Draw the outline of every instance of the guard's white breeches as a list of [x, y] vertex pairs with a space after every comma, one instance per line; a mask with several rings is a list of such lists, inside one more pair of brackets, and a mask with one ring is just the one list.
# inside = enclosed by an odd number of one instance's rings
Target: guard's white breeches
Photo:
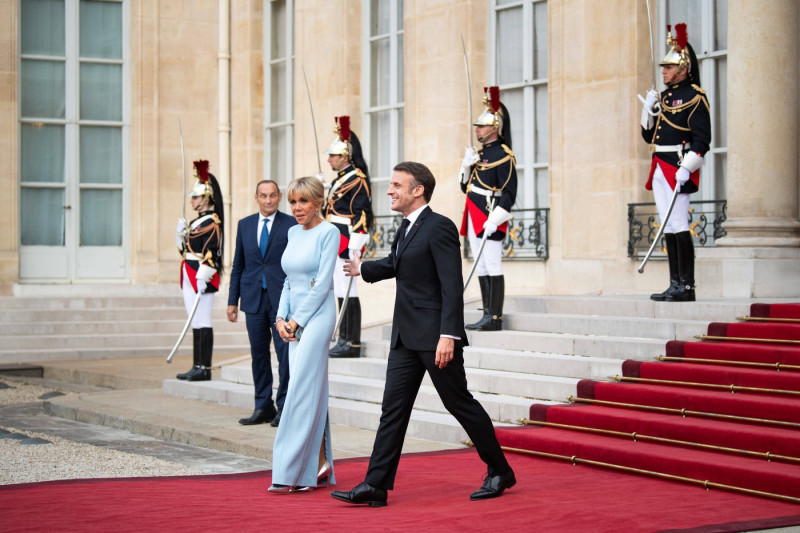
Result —
[[[665, 227], [664, 233], [677, 233], [689, 231], [689, 212], [690, 194], [678, 193], [675, 204]], [[658, 165], [656, 165], [652, 182], [652, 188], [659, 217], [662, 223], [667, 213], [668, 208], [674, 192], [667, 181], [663, 173]]]
[[[502, 266], [502, 249], [503, 241], [495, 241], [487, 239], [475, 270], [476, 275], [481, 276], [498, 276], [503, 275]], [[476, 236], [471, 219], [468, 215], [468, 237], [473, 256], [473, 259], [480, 249], [481, 239]]]
[[[196, 312], [191, 322], [191, 329], [212, 328], [212, 312], [215, 293], [203, 293], [200, 297]], [[183, 297], [187, 315], [191, 310], [194, 304], [196, 294], [189, 280], [185, 267], [184, 267], [182, 287]], [[198, 290], [204, 290], [206, 285], [205, 281], [197, 280]]]
[[[344, 298], [351, 278], [345, 275], [344, 270], [345, 260], [340, 257], [337, 257], [333, 280], [335, 298]], [[349, 295], [350, 298], [357, 298], [357, 278], [352, 278], [353, 280], [350, 290]]]

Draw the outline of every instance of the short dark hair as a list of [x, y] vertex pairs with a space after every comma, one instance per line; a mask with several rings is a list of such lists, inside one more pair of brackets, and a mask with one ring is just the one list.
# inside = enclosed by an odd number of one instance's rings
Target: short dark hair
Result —
[[279, 194], [280, 193], [281, 193], [279, 184], [275, 181], [270, 179], [266, 179], [258, 182], [256, 186], [256, 194], [258, 194], [258, 190], [260, 186], [260, 185], [269, 183], [274, 184]]
[[421, 163], [409, 161], [405, 161], [397, 164], [393, 169], [395, 171], [400, 171], [409, 173], [415, 179], [411, 188], [421, 185], [424, 187], [424, 198], [426, 203], [430, 202], [436, 183], [434, 176], [428, 167]]

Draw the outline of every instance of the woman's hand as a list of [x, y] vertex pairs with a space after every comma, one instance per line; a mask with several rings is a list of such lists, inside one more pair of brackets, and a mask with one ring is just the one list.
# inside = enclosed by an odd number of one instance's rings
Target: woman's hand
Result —
[[295, 335], [298, 326], [294, 319], [290, 319], [290, 321], [278, 320], [276, 324], [276, 328], [278, 331], [280, 336], [285, 342], [289, 342], [298, 340]]

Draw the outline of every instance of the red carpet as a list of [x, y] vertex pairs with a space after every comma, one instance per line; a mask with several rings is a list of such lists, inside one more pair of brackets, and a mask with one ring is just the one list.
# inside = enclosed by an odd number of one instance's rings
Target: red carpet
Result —
[[[508, 456], [519, 483], [499, 499], [472, 503], [467, 497], [479, 484], [483, 464], [473, 450], [407, 455], [401, 460], [396, 489], [389, 494], [389, 507], [373, 509], [353, 506], [329, 498], [330, 487], [306, 494], [280, 496], [268, 494], [269, 473], [191, 477], [55, 482], [0, 487], [0, 531], [235, 531], [239, 533], [254, 531], [493, 531], [594, 532], [688, 530], [699, 528], [706, 532], [742, 531], [800, 524], [800, 505], [703, 488], [512, 453]], [[367, 464], [365, 459], [336, 461], [339, 489], [348, 489], [363, 480]]]

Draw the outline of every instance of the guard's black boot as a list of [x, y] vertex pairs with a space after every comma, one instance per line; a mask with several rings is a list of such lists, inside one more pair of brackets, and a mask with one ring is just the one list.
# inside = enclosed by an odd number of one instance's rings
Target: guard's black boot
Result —
[[200, 363], [199, 340], [199, 329], [192, 329], [193, 335], [193, 366], [186, 372], [177, 374], [176, 378], [180, 380], [185, 380], [195, 369], [199, 367]]
[[490, 319], [488, 323], [475, 329], [479, 331], [497, 331], [502, 330], [502, 322], [504, 299], [504, 275], [498, 276], [490, 276], [490, 303], [489, 307], [490, 315]]
[[478, 278], [481, 294], [483, 306], [483, 316], [475, 323], [466, 325], [465, 328], [472, 330], [479, 330], [483, 327], [491, 323], [490, 302], [491, 283], [490, 276], [479, 276]]
[[211, 369], [213, 346], [213, 328], [200, 328], [200, 363], [195, 372], [191, 373], [186, 379], [188, 381], [206, 381], [211, 380]]
[[347, 345], [349, 340], [347, 336], [348, 330], [347, 326], [348, 318], [347, 309], [343, 309], [343, 298], [337, 298], [339, 313], [343, 313], [342, 319], [340, 324], [338, 337], [335, 345], [329, 349], [329, 357], [342, 357], [342, 355], [347, 349]]
[[677, 239], [679, 275], [679, 280], [680, 284], [676, 292], [664, 301], [687, 302], [696, 301], [695, 290], [694, 267], [694, 248], [691, 233], [686, 231], [676, 234]]
[[361, 310], [359, 298], [350, 297], [347, 302], [344, 316], [340, 329], [347, 340], [343, 346], [339, 349], [337, 344], [329, 353], [329, 357], [340, 358], [351, 358], [360, 357], [361, 353], [361, 344], [360, 340], [361, 326]]
[[663, 292], [650, 295], [650, 299], [656, 301], [663, 301], [675, 294], [680, 285], [679, 278], [677, 240], [675, 234], [669, 233], [664, 234], [667, 251], [667, 255], [669, 268], [670, 282], [669, 287]]

